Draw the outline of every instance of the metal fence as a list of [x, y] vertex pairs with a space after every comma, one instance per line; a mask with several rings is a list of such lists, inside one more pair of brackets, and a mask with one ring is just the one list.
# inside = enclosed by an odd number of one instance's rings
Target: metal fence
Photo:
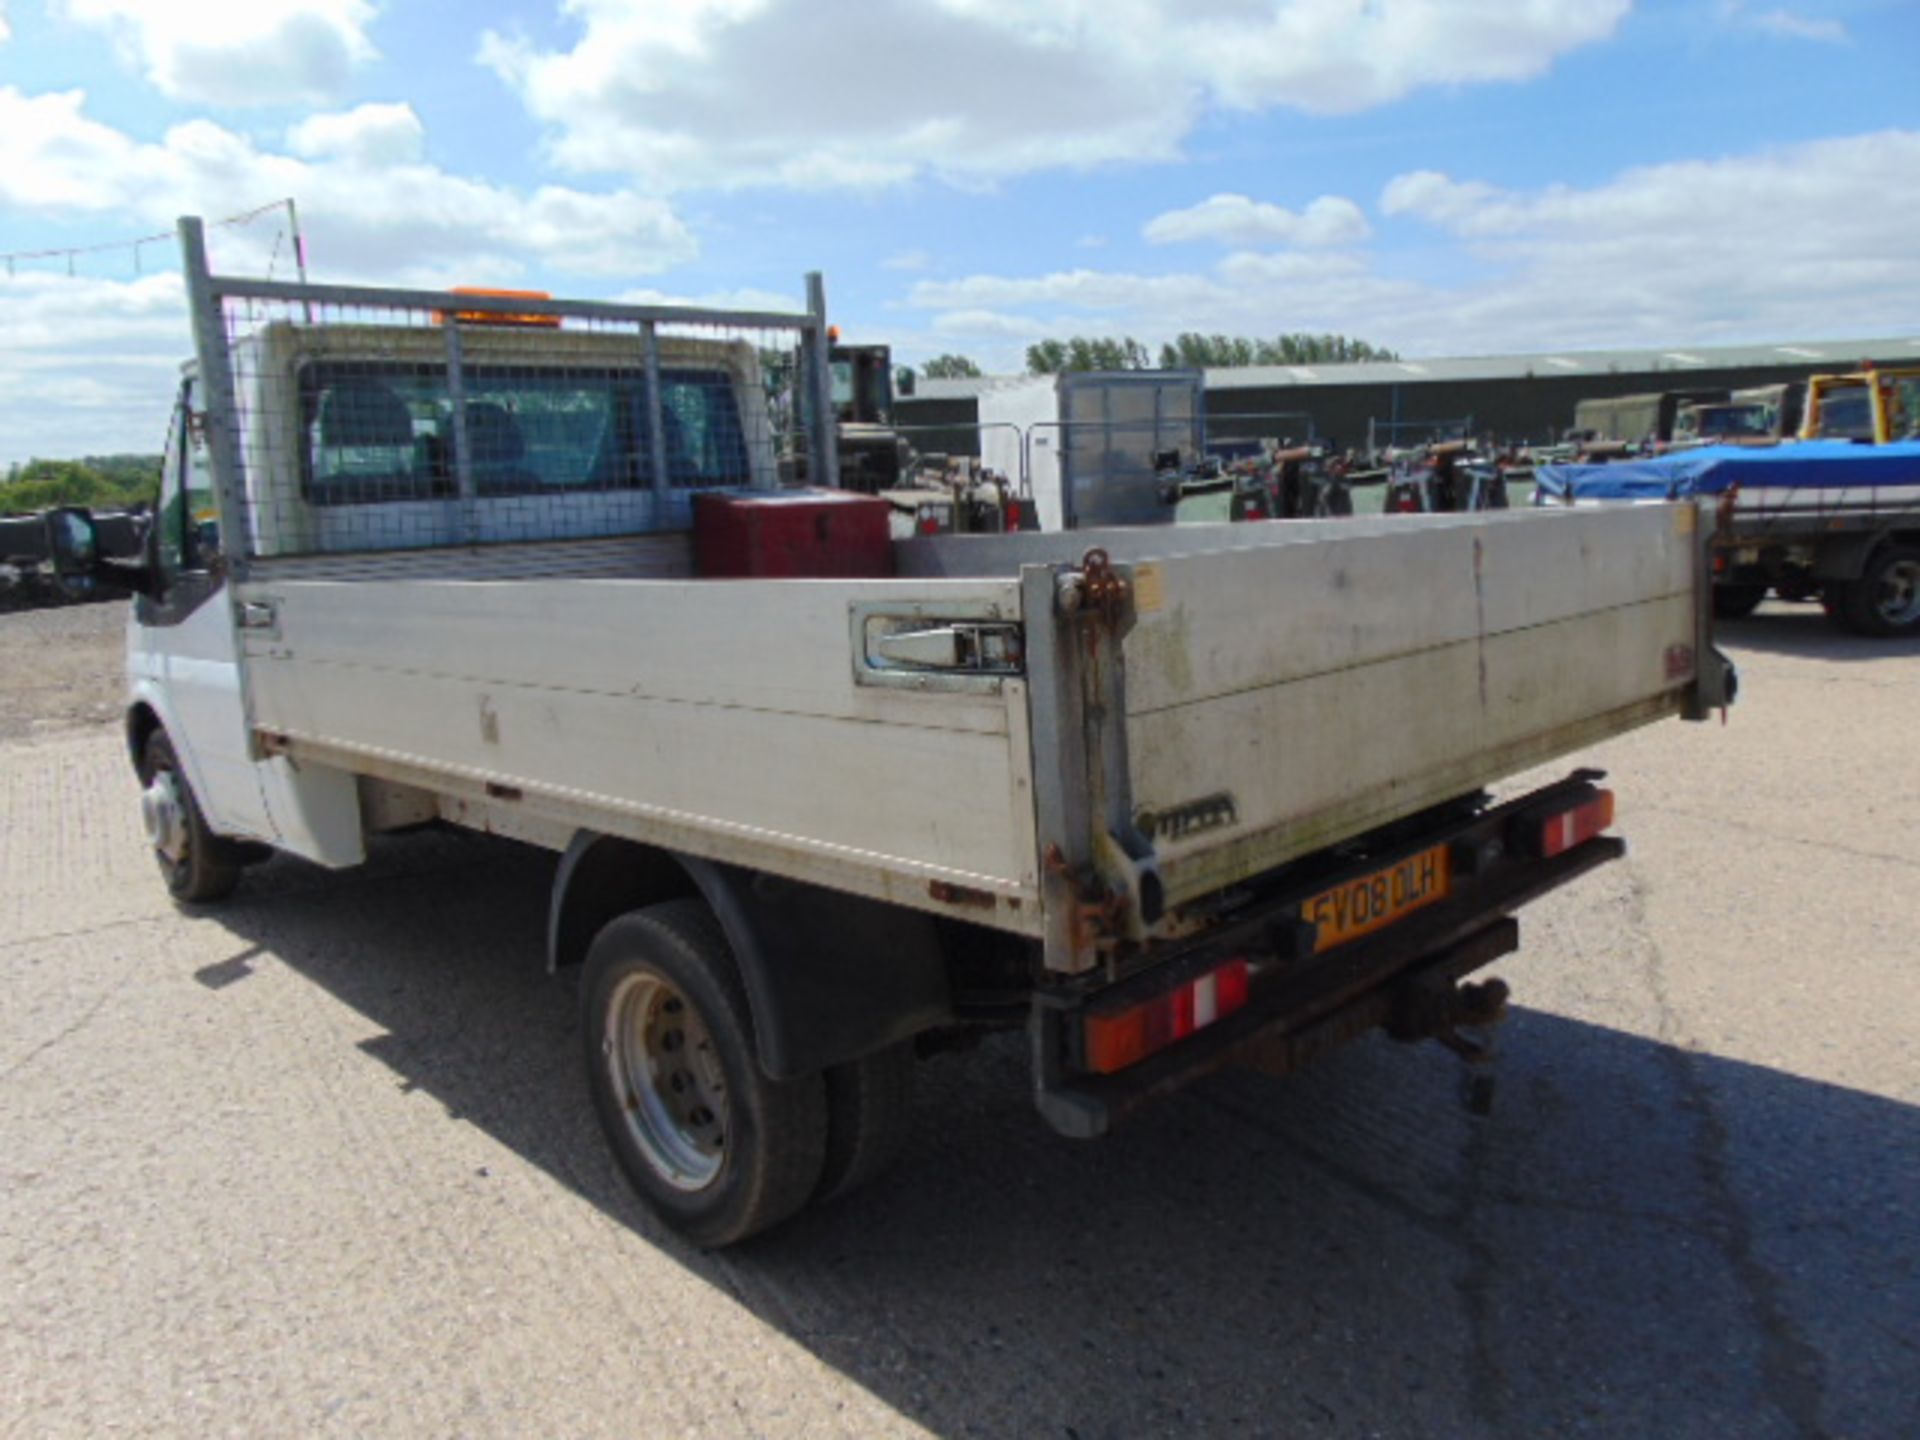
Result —
[[1448, 419], [1394, 421], [1369, 419], [1366, 453], [1376, 456], [1390, 449], [1416, 448], [1422, 445], [1473, 438], [1474, 416], [1467, 416]]
[[212, 274], [197, 220], [180, 224], [198, 361], [190, 398], [230, 563], [241, 571], [255, 558], [625, 535], [689, 527], [693, 494], [708, 489], [774, 488], [799, 471], [831, 486], [838, 478], [830, 418], [823, 286], [810, 276], [807, 310], [789, 314], [567, 301], [514, 293], [412, 291], [280, 283]]
[[1273, 439], [1286, 444], [1314, 444], [1318, 437], [1313, 415], [1304, 411], [1279, 411], [1217, 414], [1209, 410], [1205, 417], [1207, 445], [1212, 446], [1220, 442], [1256, 439]]

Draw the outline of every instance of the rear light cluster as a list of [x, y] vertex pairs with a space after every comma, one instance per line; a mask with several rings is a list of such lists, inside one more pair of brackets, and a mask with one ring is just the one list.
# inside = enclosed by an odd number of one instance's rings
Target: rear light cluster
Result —
[[1550, 816], [1541, 822], [1537, 842], [1541, 858], [1554, 858], [1601, 834], [1614, 823], [1615, 802], [1613, 791], [1599, 790], [1573, 808]]
[[[1249, 998], [1249, 962], [1238, 956], [1168, 990], [1138, 1001], [1106, 1001], [1088, 1008], [1083, 1021], [1083, 1068], [1094, 1074], [1109, 1075], [1136, 1064], [1244, 1008]], [[1549, 811], [1534, 806], [1517, 814], [1508, 822], [1507, 841], [1513, 850], [1533, 859], [1550, 859], [1564, 854], [1610, 830], [1615, 818], [1615, 796], [1611, 790], [1583, 788], [1559, 800]]]
[[1089, 1010], [1084, 1021], [1085, 1068], [1096, 1074], [1111, 1074], [1136, 1063], [1244, 1007], [1250, 993], [1247, 959], [1238, 957], [1174, 989], [1122, 1008]]

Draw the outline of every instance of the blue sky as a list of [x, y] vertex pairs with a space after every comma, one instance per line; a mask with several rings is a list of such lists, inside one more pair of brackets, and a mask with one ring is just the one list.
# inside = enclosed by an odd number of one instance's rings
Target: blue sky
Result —
[[[0, 0], [1, 250], [91, 244], [168, 228], [177, 213], [226, 214], [291, 193], [299, 199], [317, 278], [404, 283], [524, 283], [564, 293], [797, 302], [802, 271], [823, 268], [835, 317], [852, 338], [890, 340], [904, 361], [957, 350], [992, 368], [1017, 368], [1026, 342], [1047, 335], [1338, 330], [1421, 355], [1920, 333], [1920, 126], [1911, 69], [1920, 52], [1920, 5], [1910, 0], [665, 0], [445, 5], [388, 0]], [[141, 447], [186, 334], [165, 248], [91, 256], [0, 275], [0, 456]], [[237, 270], [266, 264], [276, 221], [216, 236], [216, 262]]]

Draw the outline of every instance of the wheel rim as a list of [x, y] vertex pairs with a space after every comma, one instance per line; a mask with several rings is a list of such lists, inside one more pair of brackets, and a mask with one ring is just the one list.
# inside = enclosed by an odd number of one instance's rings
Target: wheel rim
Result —
[[170, 768], [158, 768], [142, 793], [141, 807], [143, 823], [150, 842], [161, 859], [170, 866], [179, 866], [187, 857], [190, 840], [185, 807], [176, 773]]
[[1890, 624], [1903, 626], [1920, 620], [1920, 560], [1901, 559], [1888, 566], [1880, 578], [1875, 605], [1882, 619]]
[[704, 1188], [717, 1177], [724, 1159], [729, 1110], [724, 1074], [706, 1023], [680, 990], [657, 973], [643, 971], [623, 978], [609, 1003], [602, 1053], [629, 1132], [651, 1168], [670, 1186], [690, 1193]]

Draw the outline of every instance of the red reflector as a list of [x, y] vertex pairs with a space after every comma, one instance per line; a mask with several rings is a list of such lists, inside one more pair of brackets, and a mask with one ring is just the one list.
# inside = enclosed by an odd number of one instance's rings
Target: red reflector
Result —
[[1112, 1074], [1212, 1024], [1246, 1005], [1249, 991], [1248, 967], [1245, 958], [1238, 958], [1158, 996], [1120, 1010], [1088, 1013], [1084, 1022], [1086, 1068], [1096, 1074]]
[[1557, 856], [1602, 833], [1613, 825], [1615, 800], [1612, 791], [1602, 790], [1578, 806], [1542, 821], [1540, 836], [1540, 850], [1544, 859]]
[[917, 527], [919, 535], [928, 536], [939, 534], [941, 530], [940, 521], [932, 516], [924, 516], [918, 520]]

